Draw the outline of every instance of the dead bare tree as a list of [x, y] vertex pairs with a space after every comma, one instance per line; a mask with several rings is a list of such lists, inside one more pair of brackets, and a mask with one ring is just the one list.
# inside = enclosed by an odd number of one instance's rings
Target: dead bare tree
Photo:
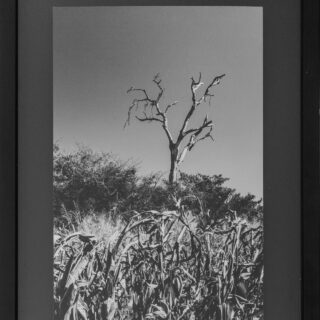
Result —
[[214, 86], [218, 85], [225, 74], [214, 77], [210, 83], [206, 87], [202, 94], [197, 94], [197, 90], [204, 84], [201, 80], [201, 72], [197, 81], [191, 78], [191, 105], [184, 119], [180, 130], [176, 139], [173, 139], [168, 126], [168, 111], [178, 103], [178, 100], [164, 107], [159, 105], [164, 93], [164, 89], [161, 84], [161, 79], [158, 73], [152, 80], [159, 90], [158, 95], [154, 98], [150, 97], [145, 89], [131, 87], [126, 93], [137, 93], [139, 97], [134, 98], [128, 110], [128, 116], [125, 125], [129, 125], [132, 113], [135, 113], [135, 118], [142, 122], [158, 122], [162, 127], [169, 141], [170, 159], [170, 164], [169, 183], [172, 184], [176, 179], [177, 175], [177, 171], [184, 159], [187, 153], [192, 150], [197, 143], [208, 138], [213, 141], [212, 133], [213, 129], [213, 122], [206, 116], [201, 125], [195, 128], [188, 128], [189, 123], [198, 107], [205, 102], [209, 102], [213, 96], [212, 90]]

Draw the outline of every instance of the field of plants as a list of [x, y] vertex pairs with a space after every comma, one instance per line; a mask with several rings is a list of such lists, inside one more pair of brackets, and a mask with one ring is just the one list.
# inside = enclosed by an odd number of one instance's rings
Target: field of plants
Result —
[[98, 154], [84, 148], [69, 154], [64, 153], [55, 145], [54, 157], [54, 320], [157, 320], [164, 319], [173, 320], [200, 319], [215, 320], [254, 320], [263, 319], [263, 208], [261, 202], [251, 195], [243, 196], [225, 185], [227, 179], [220, 176], [190, 175], [181, 173], [179, 181], [174, 185], [169, 185], [157, 174], [139, 178], [135, 164], [121, 162], [108, 154]]

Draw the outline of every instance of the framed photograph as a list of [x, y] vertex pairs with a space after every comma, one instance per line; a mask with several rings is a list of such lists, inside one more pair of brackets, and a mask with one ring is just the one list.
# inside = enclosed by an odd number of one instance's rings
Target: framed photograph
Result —
[[319, 4], [315, 1], [284, 0], [254, 1], [106, 1], [68, 0], [44, 1], [28, 0], [4, 5], [1, 33], [7, 54], [1, 58], [3, 108], [1, 108], [2, 131], [1, 144], [1, 192], [3, 207], [1, 217], [1, 253], [5, 278], [1, 293], [0, 312], [6, 319], [103, 320], [248, 320], [319, 319], [319, 195]]

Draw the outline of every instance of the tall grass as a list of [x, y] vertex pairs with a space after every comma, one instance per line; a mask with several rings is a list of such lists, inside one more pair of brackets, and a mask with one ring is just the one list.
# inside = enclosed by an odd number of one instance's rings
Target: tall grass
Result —
[[122, 319], [139, 320], [163, 319], [174, 320], [199, 319], [218, 320], [254, 320], [263, 319], [263, 229], [259, 223], [251, 223], [242, 218], [238, 218], [235, 212], [230, 212], [222, 218], [209, 221], [206, 213], [202, 211], [196, 215], [178, 205], [175, 211], [156, 211], [134, 212], [126, 224], [109, 220], [100, 216], [91, 215], [81, 218], [80, 212], [69, 214], [69, 221], [57, 228], [54, 249], [54, 320], [118, 320]]

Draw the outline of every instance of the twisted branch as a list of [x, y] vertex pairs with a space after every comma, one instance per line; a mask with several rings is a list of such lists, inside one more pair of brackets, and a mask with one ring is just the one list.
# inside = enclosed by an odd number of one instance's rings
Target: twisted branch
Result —
[[[126, 93], [138, 93], [142, 97], [135, 98], [128, 110], [128, 116], [124, 126], [129, 125], [132, 112], [136, 112], [143, 107], [142, 115], [136, 115], [135, 118], [142, 122], [159, 122], [161, 125], [168, 139], [171, 155], [175, 159], [177, 165], [181, 164], [187, 152], [192, 150], [197, 143], [208, 138], [214, 140], [212, 136], [213, 126], [212, 120], [208, 120], [208, 116], [206, 116], [201, 125], [195, 128], [188, 128], [189, 123], [195, 112], [198, 107], [209, 98], [209, 102], [214, 95], [212, 92], [213, 87], [219, 84], [225, 74], [214, 77], [205, 88], [202, 95], [199, 98], [198, 89], [205, 84], [201, 81], [202, 77], [200, 72], [197, 81], [191, 76], [191, 83], [190, 87], [191, 91], [191, 105], [184, 119], [176, 140], [174, 141], [170, 132], [168, 124], [167, 112], [179, 102], [177, 101], [167, 105], [163, 110], [160, 106], [160, 101], [164, 93], [164, 89], [161, 83], [162, 81], [158, 73], [152, 80], [158, 89], [158, 93], [155, 98], [151, 97], [145, 89], [131, 87]], [[179, 148], [184, 140], [186, 140], [189, 139], [182, 151], [179, 154]]]

